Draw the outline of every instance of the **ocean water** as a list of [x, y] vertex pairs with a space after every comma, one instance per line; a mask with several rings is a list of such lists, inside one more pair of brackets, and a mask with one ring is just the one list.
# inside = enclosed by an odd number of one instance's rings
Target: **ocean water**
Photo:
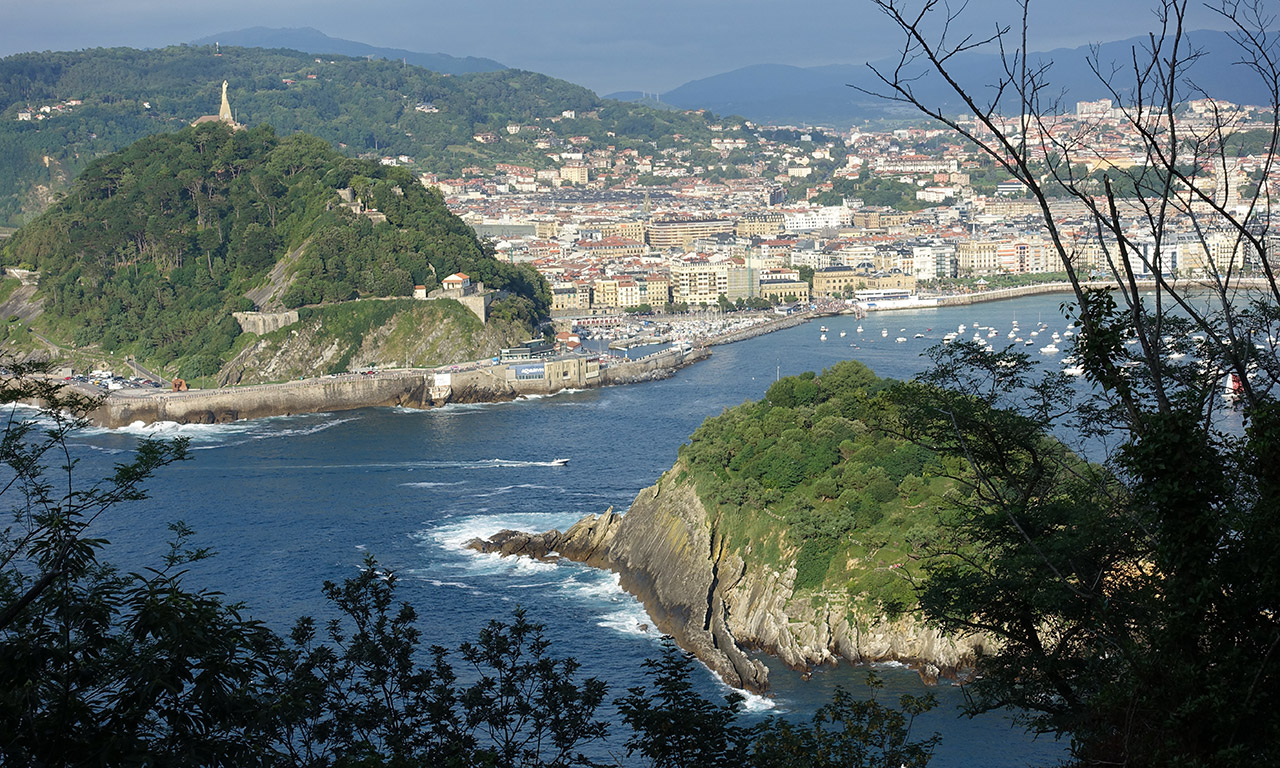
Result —
[[[641, 661], [656, 653], [658, 639], [639, 603], [620, 589], [615, 576], [570, 564], [549, 564], [478, 554], [464, 548], [467, 541], [508, 528], [540, 531], [569, 525], [585, 514], [626, 508], [636, 493], [672, 465], [679, 446], [706, 417], [763, 394], [775, 377], [820, 369], [842, 359], [857, 358], [883, 376], [909, 378], [927, 364], [920, 352], [960, 324], [996, 327], [1000, 344], [1015, 319], [1026, 335], [1041, 320], [1060, 332], [1067, 327], [1057, 308], [1066, 296], [1037, 297], [966, 307], [831, 318], [715, 349], [711, 357], [659, 382], [576, 392], [501, 404], [451, 406], [431, 411], [375, 409], [204, 426], [157, 425], [116, 430], [91, 430], [74, 441], [86, 476], [105, 470], [146, 434], [190, 436], [194, 460], [167, 468], [151, 483], [151, 500], [113, 511], [101, 520], [99, 532], [112, 541], [106, 557], [126, 569], [153, 565], [165, 548], [165, 523], [182, 520], [197, 530], [196, 545], [213, 547], [218, 556], [192, 566], [189, 585], [218, 589], [282, 632], [300, 615], [325, 616], [320, 584], [354, 574], [367, 554], [401, 576], [401, 597], [416, 605], [428, 643], [452, 646], [474, 637], [483, 624], [522, 605], [532, 620], [544, 624], [556, 653], [578, 657], [584, 673], [608, 680], [613, 697], [642, 682]], [[876, 670], [886, 680], [885, 700], [904, 692], [936, 692], [942, 704], [916, 725], [920, 734], [938, 731], [943, 737], [934, 766], [1048, 766], [1064, 757], [1064, 746], [1049, 739], [1031, 739], [1001, 714], [969, 720], [956, 713], [964, 693], [948, 683], [928, 689], [911, 671], [890, 666]], [[865, 671], [845, 665], [803, 680], [774, 662], [771, 695], [748, 700], [748, 715], [804, 716], [828, 700], [835, 684], [857, 688]], [[728, 692], [709, 672], [700, 668], [698, 684], [710, 695]], [[820, 324], [828, 325], [827, 341], [819, 340]], [[569, 466], [553, 466], [555, 458], [570, 458]], [[1035, 348], [1049, 341], [1045, 330]]]

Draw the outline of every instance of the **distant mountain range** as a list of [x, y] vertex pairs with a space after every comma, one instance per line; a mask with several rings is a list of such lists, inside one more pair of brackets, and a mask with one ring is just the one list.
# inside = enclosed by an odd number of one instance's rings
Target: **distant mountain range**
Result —
[[331, 37], [313, 28], [281, 28], [254, 27], [245, 29], [223, 32], [192, 41], [195, 45], [210, 45], [217, 43], [224, 45], [273, 49], [289, 49], [314, 54], [338, 54], [357, 57], [372, 57], [390, 60], [399, 60], [440, 73], [457, 74], [505, 70], [507, 66], [491, 59], [475, 57], [457, 57], [441, 53], [425, 53], [393, 48], [378, 47], [359, 42]]
[[[759, 64], [688, 82], [659, 96], [663, 104], [682, 109], [707, 109], [720, 114], [736, 114], [758, 122], [778, 124], [819, 124], [843, 127], [866, 119], [915, 114], [900, 106], [860, 93], [850, 84], [875, 90], [875, 77], [865, 65], [835, 65], [802, 67], [774, 64]], [[1205, 52], [1190, 71], [1198, 87], [1210, 95], [1241, 104], [1267, 104], [1271, 96], [1236, 63], [1235, 46], [1225, 32], [1204, 30], [1187, 33], [1191, 45]], [[1033, 53], [1031, 60], [1052, 61], [1052, 89], [1070, 109], [1078, 101], [1112, 97], [1086, 64], [1090, 46]], [[989, 93], [988, 85], [996, 81], [1002, 69], [997, 54], [975, 53], [954, 57], [951, 73], [975, 94]], [[961, 106], [937, 76], [916, 81], [916, 92], [927, 102], [957, 109]], [[1099, 44], [1097, 57], [1109, 67], [1113, 61], [1123, 65], [1133, 47], [1148, 44], [1145, 36]], [[1133, 74], [1122, 72], [1114, 83], [1122, 94], [1133, 88]], [[885, 59], [871, 63], [882, 71], [889, 71], [897, 59]], [[609, 94], [608, 98], [639, 101], [637, 92]], [[1195, 98], [1199, 94], [1187, 93], [1185, 98]]]

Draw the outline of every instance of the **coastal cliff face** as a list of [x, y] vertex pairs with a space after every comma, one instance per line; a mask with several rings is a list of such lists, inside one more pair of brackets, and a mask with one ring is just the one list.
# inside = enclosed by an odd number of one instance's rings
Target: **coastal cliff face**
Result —
[[854, 662], [899, 661], [916, 667], [925, 679], [964, 673], [982, 652], [983, 639], [946, 637], [911, 616], [887, 618], [846, 592], [796, 590], [794, 556], [782, 570], [753, 557], [751, 545], [738, 549], [677, 466], [654, 485], [642, 491], [626, 514], [588, 515], [566, 531], [537, 534], [503, 531], [487, 541], [475, 540], [469, 545], [481, 551], [546, 559], [561, 557], [619, 573], [622, 587], [640, 599], [657, 627], [699, 658], [731, 685], [759, 692], [768, 687], [767, 669], [744, 652], [756, 648], [776, 656], [793, 668], [804, 669], [845, 660]]

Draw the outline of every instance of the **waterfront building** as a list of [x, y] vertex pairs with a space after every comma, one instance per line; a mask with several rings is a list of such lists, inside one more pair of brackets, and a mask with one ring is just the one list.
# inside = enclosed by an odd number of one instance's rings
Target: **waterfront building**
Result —
[[830, 297], [839, 296], [856, 289], [867, 287], [868, 272], [847, 265], [836, 265], [815, 270], [813, 278], [813, 292], [814, 296]]
[[671, 301], [671, 281], [669, 277], [664, 275], [651, 274], [636, 280], [640, 293], [640, 304], [647, 304], [656, 309], [660, 309]]
[[740, 264], [730, 262], [720, 263], [695, 262], [671, 267], [671, 291], [673, 301], [697, 305], [712, 305], [718, 302], [719, 296], [723, 295], [731, 301], [756, 295], [758, 288], [758, 277], [756, 271]]
[[762, 279], [759, 284], [758, 295], [776, 304], [795, 301], [806, 302], [810, 301], [810, 287], [807, 282], [799, 279], [767, 280]]
[[996, 274], [999, 270], [999, 249], [1002, 242], [986, 240], [964, 240], [957, 245], [956, 253], [958, 274], [962, 276], [983, 276]]

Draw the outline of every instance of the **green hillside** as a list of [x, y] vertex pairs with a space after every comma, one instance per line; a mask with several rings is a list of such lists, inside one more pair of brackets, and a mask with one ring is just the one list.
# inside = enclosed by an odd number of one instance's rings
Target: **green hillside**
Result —
[[[249, 126], [272, 125], [281, 136], [301, 130], [322, 138], [346, 155], [410, 156], [417, 168], [452, 177], [468, 166], [510, 162], [541, 168], [551, 167], [548, 151], [573, 136], [589, 139], [578, 147], [674, 146], [674, 136], [709, 140], [708, 115], [665, 111], [599, 98], [585, 88], [539, 74], [515, 70], [449, 76], [393, 61], [309, 55], [295, 51], [223, 47], [219, 56], [212, 46], [176, 46], [144, 51], [126, 48], [20, 54], [0, 59], [0, 226], [30, 220], [94, 158], [123, 148], [146, 135], [177, 130], [218, 109], [221, 84], [226, 79], [236, 120]], [[481, 144], [472, 137], [482, 133], [494, 133], [499, 140]], [[35, 109], [31, 120], [19, 120], [19, 111]], [[519, 133], [508, 133], [507, 125], [521, 126]]]
[[944, 457], [876, 428], [892, 415], [894, 405], [882, 394], [895, 382], [878, 378], [861, 363], [847, 360], [816, 375], [812, 372], [782, 379], [770, 387], [764, 399], [732, 408], [702, 424], [679, 454], [705, 506], [716, 518], [732, 549], [750, 564], [767, 564], [782, 572], [794, 561], [796, 592], [837, 591], [895, 613], [914, 604], [915, 597], [907, 576], [916, 576], [916, 555], [922, 544], [936, 538], [944, 508], [943, 495], [957, 488], [951, 477], [963, 475], [966, 465], [960, 459]]
[[[493, 314], [528, 327], [548, 310], [549, 294], [544, 281], [530, 268], [493, 260], [467, 225], [447, 210], [438, 194], [423, 187], [407, 170], [341, 156], [320, 139], [300, 133], [281, 138], [267, 125], [236, 132], [218, 122], [144, 138], [126, 149], [91, 163], [60, 201], [5, 242], [2, 263], [38, 270], [45, 310], [31, 325], [62, 344], [134, 354], [141, 361], [196, 377], [214, 374], [228, 360], [240, 330], [230, 313], [256, 308], [245, 294], [275, 278], [285, 308], [368, 297], [410, 296], [415, 284], [436, 288], [440, 279], [459, 270], [513, 295], [493, 305]], [[378, 210], [386, 220], [357, 213], [357, 207]], [[338, 190], [349, 190], [354, 202], [345, 205]]]

